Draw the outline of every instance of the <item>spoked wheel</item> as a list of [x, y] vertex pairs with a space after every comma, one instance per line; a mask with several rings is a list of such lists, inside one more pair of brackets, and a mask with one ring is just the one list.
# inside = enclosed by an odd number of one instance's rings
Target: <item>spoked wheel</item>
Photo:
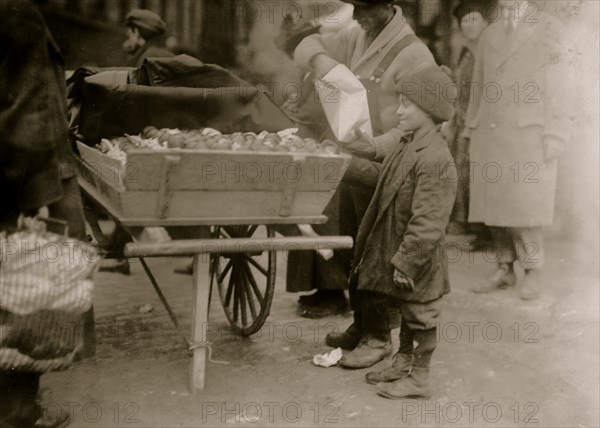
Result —
[[[225, 314], [234, 330], [244, 336], [249, 336], [260, 330], [269, 314], [274, 292], [276, 271], [276, 251], [259, 252], [252, 253], [211, 254], [210, 273], [211, 286], [216, 280], [220, 297]], [[254, 235], [265, 235], [265, 230], [256, 225], [251, 226], [216, 226], [213, 231], [213, 237], [222, 239], [239, 238], [248, 238]], [[266, 235], [270, 238], [275, 236], [274, 231], [267, 226]]]

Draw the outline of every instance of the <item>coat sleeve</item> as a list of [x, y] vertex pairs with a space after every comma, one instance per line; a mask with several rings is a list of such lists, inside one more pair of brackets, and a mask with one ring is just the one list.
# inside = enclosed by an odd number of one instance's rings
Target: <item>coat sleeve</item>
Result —
[[373, 138], [376, 153], [375, 156], [375, 160], [379, 161], [383, 161], [386, 155], [394, 151], [402, 138], [406, 134], [399, 127], [395, 127], [384, 133]]
[[[454, 164], [448, 150], [440, 144], [435, 150], [441, 151], [442, 155], [438, 154], [418, 164], [415, 173], [415, 188], [411, 208], [411, 217], [407, 225], [402, 243], [391, 261], [395, 268], [413, 280], [417, 280], [435, 257], [441, 256], [437, 252], [439, 243], [445, 237], [445, 232], [454, 203], [456, 194], [456, 172]], [[433, 149], [430, 145], [427, 149]]]
[[313, 58], [319, 54], [324, 54], [341, 63], [346, 64], [346, 58], [353, 28], [352, 25], [334, 33], [318, 34], [314, 34], [307, 37], [298, 45], [294, 53], [294, 60], [303, 70], [307, 70], [311, 68], [310, 63]]
[[485, 30], [478, 43], [476, 51], [473, 72], [471, 82], [471, 86], [470, 101], [467, 110], [465, 120], [465, 125], [461, 137], [470, 138], [471, 132], [474, 129], [478, 126], [479, 117], [481, 105], [483, 80], [484, 78], [484, 59], [487, 48], [486, 45], [487, 41], [486, 33]]

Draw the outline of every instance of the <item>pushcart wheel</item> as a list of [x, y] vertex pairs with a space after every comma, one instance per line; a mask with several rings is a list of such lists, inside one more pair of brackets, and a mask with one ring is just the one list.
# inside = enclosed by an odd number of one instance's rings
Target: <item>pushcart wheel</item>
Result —
[[[274, 292], [276, 272], [276, 251], [259, 251], [251, 252], [253, 248], [247, 248], [245, 252], [225, 254], [211, 254], [210, 273], [211, 281], [216, 281], [221, 302], [226, 316], [233, 329], [240, 335], [249, 336], [260, 330], [269, 314]], [[247, 238], [259, 233], [264, 233], [264, 229], [256, 225], [251, 226], [218, 226], [213, 229], [213, 237], [221, 239], [240, 238]], [[265, 233], [269, 237], [274, 237], [276, 233], [268, 226]]]

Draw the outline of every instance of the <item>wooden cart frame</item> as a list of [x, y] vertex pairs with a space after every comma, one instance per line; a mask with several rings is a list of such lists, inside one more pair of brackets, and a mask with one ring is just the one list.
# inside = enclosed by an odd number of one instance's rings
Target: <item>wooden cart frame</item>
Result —
[[[275, 237], [276, 226], [323, 223], [328, 219], [324, 216], [299, 216], [289, 215], [229, 218], [199, 218], [173, 219], [161, 214], [154, 219], [142, 218], [138, 219], [126, 218], [113, 208], [113, 203], [83, 176], [90, 173], [90, 165], [78, 158], [80, 165], [79, 184], [85, 198], [92, 205], [86, 207], [86, 218], [100, 246], [107, 244], [95, 214], [98, 208], [104, 211], [135, 238], [139, 236], [145, 227], [179, 227], [202, 226], [210, 228], [211, 239], [176, 240], [160, 243], [135, 243], [126, 247], [125, 254], [108, 256], [117, 257], [139, 258], [145, 271], [178, 330], [180, 325], [144, 259], [148, 257], [193, 256], [193, 302], [191, 335], [187, 342], [193, 354], [190, 370], [189, 386], [192, 394], [204, 388], [208, 348], [207, 335], [209, 308], [213, 286], [216, 282], [224, 311], [233, 329], [239, 334], [247, 336], [259, 331], [269, 314], [275, 286], [276, 268], [276, 251], [339, 249], [351, 249], [353, 244], [351, 237], [335, 236], [313, 237]], [[198, 266], [202, 254], [210, 254], [209, 275], [209, 287], [205, 283], [205, 279], [200, 277]], [[158, 211], [162, 209], [160, 204], [169, 200], [168, 190], [161, 187], [158, 191]], [[266, 226], [268, 236], [258, 238], [254, 236], [260, 225]], [[267, 253], [266, 266], [262, 266], [252, 256]], [[168, 157], [161, 171], [166, 175], [164, 182], [168, 182], [169, 161]], [[283, 195], [283, 202], [294, 196], [292, 187], [291, 192]]]

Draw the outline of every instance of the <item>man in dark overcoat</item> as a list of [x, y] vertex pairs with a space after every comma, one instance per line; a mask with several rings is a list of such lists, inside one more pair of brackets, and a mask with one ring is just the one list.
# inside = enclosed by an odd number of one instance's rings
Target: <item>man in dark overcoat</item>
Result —
[[[58, 204], [63, 198], [62, 180], [68, 181], [73, 175], [70, 171], [72, 159], [67, 137], [67, 124], [64, 93], [64, 75], [59, 51], [40, 13], [29, 0], [3, 0], [0, 4], [0, 231], [12, 232], [16, 227], [19, 213], [34, 215], [42, 207]], [[43, 419], [41, 409], [36, 401], [41, 373], [4, 370], [0, 372], [0, 426], [10, 428], [33, 427], [53, 427], [64, 426], [65, 420], [49, 421]], [[70, 196], [77, 200], [78, 194]], [[80, 232], [75, 225], [75, 234]]]

